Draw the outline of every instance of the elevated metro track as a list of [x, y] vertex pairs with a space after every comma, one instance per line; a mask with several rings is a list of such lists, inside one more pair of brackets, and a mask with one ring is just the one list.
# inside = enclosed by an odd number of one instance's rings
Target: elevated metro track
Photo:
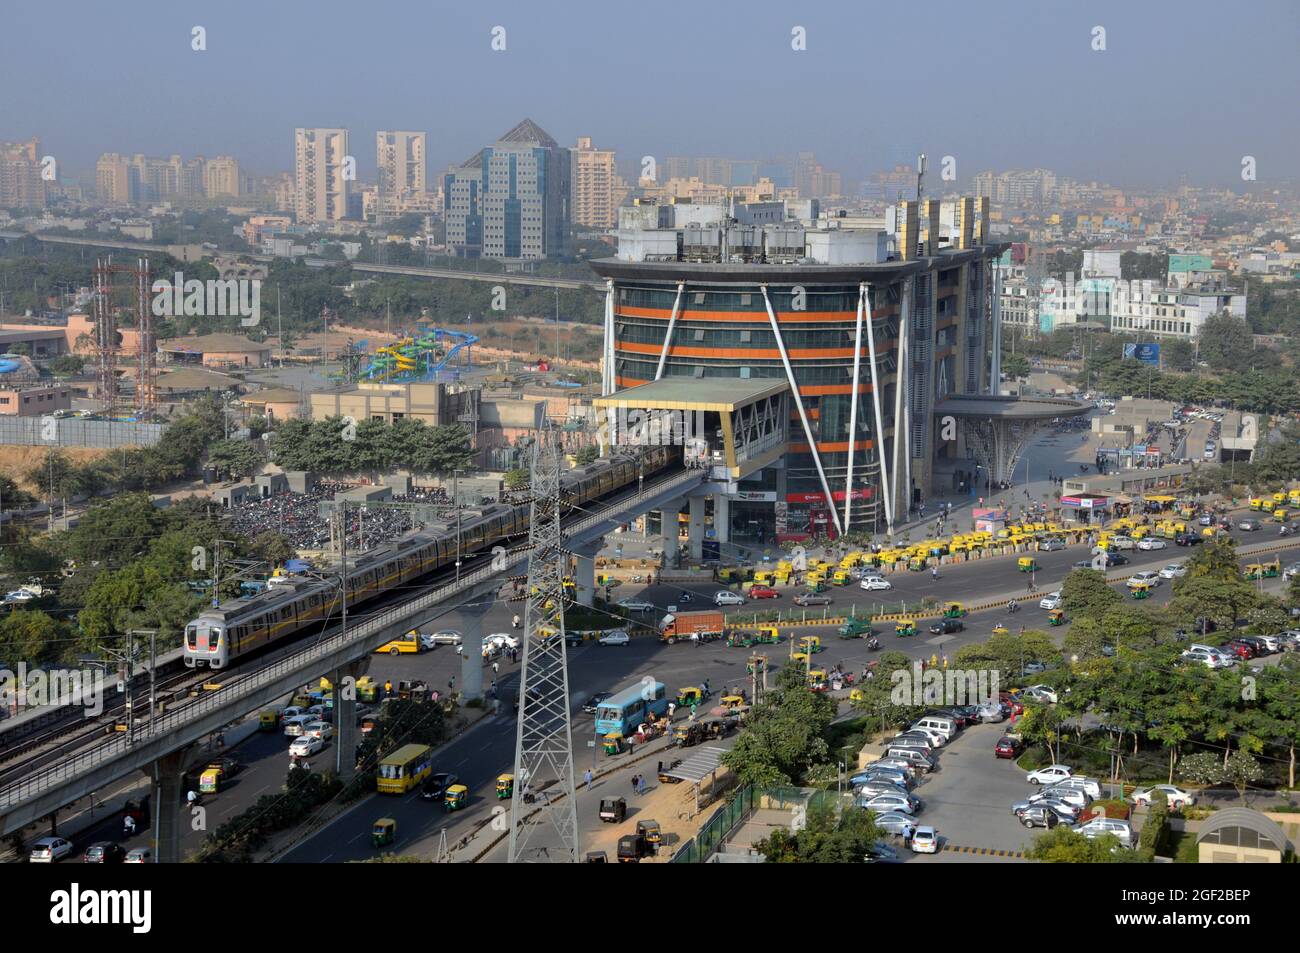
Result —
[[[435, 584], [420, 595], [352, 622], [345, 634], [338, 626], [307, 644], [270, 659], [249, 671], [237, 673], [219, 688], [144, 722], [131, 737], [118, 733], [103, 743], [65, 754], [57, 763], [34, 769], [0, 788], [0, 835], [11, 833], [51, 812], [194, 743], [249, 712], [274, 703], [306, 683], [368, 656], [380, 645], [464, 601], [498, 591], [500, 576], [519, 570], [528, 560], [526, 548], [510, 552], [502, 563], [462, 574], [460, 580]], [[634, 515], [668, 504], [705, 480], [703, 470], [681, 470], [645, 483], [642, 488], [617, 495], [592, 510], [571, 513], [564, 527], [566, 546], [578, 546], [598, 539]]]
[[[459, 269], [416, 266], [401, 266], [356, 262], [340, 262], [316, 258], [305, 258], [305, 262], [309, 267], [324, 268], [347, 263], [352, 270], [365, 273], [386, 274], [421, 278], [462, 280], [497, 285], [512, 285], [582, 290], [605, 291], [604, 283], [598, 281], [550, 277], [513, 273], [476, 272]], [[139, 252], [165, 253], [183, 259], [187, 257], [186, 250], [198, 246], [169, 245], [106, 239], [80, 238], [11, 232], [0, 232], [0, 239], [17, 239], [27, 237], [43, 242], [68, 245]], [[274, 256], [234, 252], [240, 257], [268, 263], [276, 260]]]

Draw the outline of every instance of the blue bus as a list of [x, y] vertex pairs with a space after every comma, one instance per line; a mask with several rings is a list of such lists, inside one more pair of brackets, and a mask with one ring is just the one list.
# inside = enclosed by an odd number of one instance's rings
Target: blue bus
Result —
[[660, 718], [667, 713], [668, 701], [665, 684], [647, 676], [635, 685], [615, 694], [600, 704], [595, 715], [595, 732], [598, 737], [613, 732], [617, 732], [627, 736], [635, 733], [640, 724], [653, 718]]

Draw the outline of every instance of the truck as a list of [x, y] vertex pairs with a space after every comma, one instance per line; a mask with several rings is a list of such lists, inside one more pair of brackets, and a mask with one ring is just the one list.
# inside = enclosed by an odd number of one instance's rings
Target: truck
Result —
[[696, 635], [700, 641], [709, 641], [722, 637], [725, 627], [724, 615], [720, 610], [712, 609], [673, 613], [666, 614], [657, 626], [661, 640], [668, 645], [682, 639], [689, 639]]

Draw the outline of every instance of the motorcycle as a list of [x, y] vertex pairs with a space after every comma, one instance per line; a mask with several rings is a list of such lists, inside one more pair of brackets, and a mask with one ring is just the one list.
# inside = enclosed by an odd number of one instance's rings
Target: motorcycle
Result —
[[878, 640], [872, 637], [867, 643], [867, 647], [869, 651], [876, 651], [880, 649], [880, 644]]
[[1019, 603], [1013, 600], [1008, 604], [1007, 608], [1009, 613], [1013, 614], [1017, 612], [1020, 608]]

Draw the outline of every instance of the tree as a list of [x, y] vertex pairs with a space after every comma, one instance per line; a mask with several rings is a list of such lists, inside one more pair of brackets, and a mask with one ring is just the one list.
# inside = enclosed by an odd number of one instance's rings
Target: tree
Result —
[[770, 836], [754, 845], [770, 863], [864, 863], [869, 849], [879, 841], [880, 835], [870, 812], [855, 808], [845, 808], [837, 818], [834, 811], [829, 808], [822, 807], [810, 810], [801, 829], [788, 831], [782, 828], [775, 828]]
[[1254, 473], [1257, 480], [1270, 484], [1282, 484], [1295, 478], [1300, 472], [1300, 426], [1292, 423], [1282, 428], [1277, 441], [1264, 443], [1254, 459]]
[[36, 499], [30, 493], [18, 487], [17, 483], [7, 475], [0, 474], [0, 511], [18, 509], [25, 507], [31, 504]]
[[1208, 619], [1218, 628], [1231, 628], [1257, 604], [1258, 597], [1253, 587], [1239, 578], [1225, 580], [1209, 576], [1194, 578], [1189, 575], [1180, 580], [1167, 607], [1169, 615], [1185, 627], [1196, 625], [1197, 620]]
[[574, 461], [576, 466], [585, 466], [593, 462], [600, 457], [599, 447], [592, 445], [579, 448], [574, 454]]
[[16, 608], [0, 622], [0, 658], [11, 666], [23, 661], [32, 666], [57, 659], [61, 649], [59, 643], [64, 631], [60, 623], [43, 611]]
[[244, 440], [221, 440], [213, 444], [208, 452], [207, 463], [230, 480], [250, 476], [261, 467], [263, 460], [259, 447], [250, 441]]
[[1031, 365], [1029, 359], [1022, 354], [1004, 354], [1002, 362], [1002, 369], [1008, 378], [1023, 378], [1028, 377], [1031, 371]]
[[1246, 322], [1225, 312], [1206, 319], [1199, 334], [1201, 358], [1214, 370], [1246, 369], [1252, 367], [1255, 351], [1254, 341], [1250, 327]]
[[529, 470], [516, 468], [505, 473], [504, 480], [505, 487], [510, 490], [518, 490], [528, 485], [531, 477]]
[[824, 734], [835, 714], [837, 703], [807, 687], [806, 673], [802, 666], [788, 665], [777, 674], [776, 685], [750, 713], [747, 726], [733, 748], [723, 758], [723, 763], [733, 770], [742, 785], [751, 784], [761, 787], [798, 783], [808, 769], [828, 760], [829, 749]]
[[1229, 784], [1236, 789], [1239, 799], [1248, 804], [1246, 794], [1263, 776], [1263, 769], [1257, 760], [1249, 753], [1237, 750], [1228, 755], [1226, 759], [1220, 759], [1217, 755], [1207, 752], [1190, 755], [1181, 761], [1180, 776], [1194, 782], [1208, 785]]
[[1122, 596], [1106, 583], [1105, 573], [1090, 569], [1076, 569], [1067, 574], [1062, 586], [1062, 606], [1069, 615], [1100, 618], [1104, 611], [1123, 602]]
[[1026, 854], [1027, 858], [1049, 863], [1126, 863], [1141, 862], [1137, 852], [1120, 848], [1118, 838], [1108, 834], [1095, 838], [1086, 837], [1062, 825], [1037, 837]]

